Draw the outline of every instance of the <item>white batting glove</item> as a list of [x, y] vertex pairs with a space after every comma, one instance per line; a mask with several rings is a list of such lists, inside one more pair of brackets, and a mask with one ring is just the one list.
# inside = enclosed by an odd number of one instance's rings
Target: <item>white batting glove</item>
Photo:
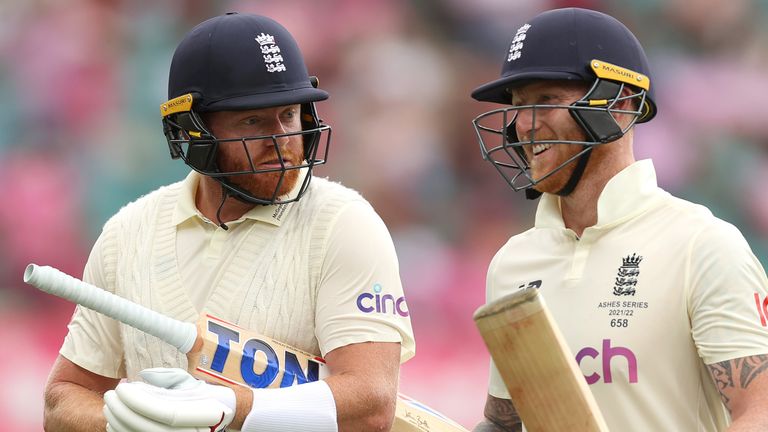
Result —
[[140, 376], [147, 382], [129, 382], [121, 383], [113, 390], [108, 391], [104, 396], [105, 404], [103, 411], [107, 421], [107, 432], [222, 432], [235, 416], [236, 400], [234, 391], [228, 387], [209, 384], [196, 379], [184, 370], [175, 368], [153, 368], [141, 371]]

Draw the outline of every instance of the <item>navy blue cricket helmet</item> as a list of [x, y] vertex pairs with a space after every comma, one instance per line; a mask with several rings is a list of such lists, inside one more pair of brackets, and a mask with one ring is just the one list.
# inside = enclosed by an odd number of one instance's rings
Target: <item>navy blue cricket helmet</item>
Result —
[[[174, 53], [169, 73], [168, 100], [160, 106], [164, 131], [172, 158], [181, 159], [193, 169], [216, 180], [223, 186], [225, 193], [247, 202], [259, 204], [279, 204], [298, 200], [307, 190], [314, 165], [325, 164], [330, 136], [330, 127], [319, 119], [314, 103], [328, 98], [328, 93], [317, 88], [318, 80], [309, 75], [301, 52], [295, 40], [285, 27], [268, 17], [233, 12], [206, 20], [192, 29], [179, 44]], [[205, 124], [201, 113], [258, 109], [291, 105], [300, 103], [302, 131], [283, 134], [225, 139], [217, 139]], [[222, 172], [217, 163], [217, 152], [220, 145], [240, 145], [245, 152], [246, 141], [265, 140], [273, 145], [282, 165], [280, 182], [271, 196], [255, 196], [230, 181], [233, 176], [275, 172], [275, 169]], [[303, 135], [305, 160], [300, 165], [286, 165], [277, 139], [290, 135]], [[278, 195], [285, 172], [304, 168], [308, 171], [297, 194], [293, 199]]]
[[[524, 190], [529, 198], [537, 198], [541, 194], [534, 189], [537, 184], [570, 163], [578, 164], [571, 178], [558, 194], [567, 195], [575, 189], [594, 146], [612, 142], [620, 138], [635, 124], [650, 121], [656, 114], [650, 70], [645, 52], [637, 39], [627, 27], [615, 18], [600, 12], [578, 8], [564, 8], [543, 12], [521, 26], [514, 35], [505, 54], [500, 78], [476, 88], [471, 95], [476, 100], [510, 105], [516, 88], [532, 81], [547, 80], [579, 81], [587, 84], [588, 89], [582, 98], [570, 105], [538, 105], [516, 106], [494, 110], [478, 116], [473, 122], [478, 136], [483, 157], [491, 162], [514, 190]], [[585, 133], [585, 141], [537, 140], [533, 134], [529, 140], [519, 141], [514, 127], [517, 114], [521, 109], [531, 109], [535, 119], [536, 111], [545, 108], [566, 108]], [[584, 146], [582, 151], [541, 178], [535, 179], [531, 177], [527, 158], [522, 147], [537, 144], [572, 144]], [[618, 109], [616, 104], [627, 99], [636, 99], [636, 110]], [[634, 117], [627, 126], [621, 127], [616, 120], [616, 114], [628, 114]], [[501, 136], [496, 141], [485, 140], [488, 134]], [[501, 127], [489, 126], [493, 121], [501, 122]]]

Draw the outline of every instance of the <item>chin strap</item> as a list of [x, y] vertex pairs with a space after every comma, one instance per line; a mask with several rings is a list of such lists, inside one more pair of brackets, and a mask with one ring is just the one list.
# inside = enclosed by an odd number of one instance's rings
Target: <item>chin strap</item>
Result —
[[219, 226], [226, 231], [228, 227], [221, 219], [221, 213], [224, 205], [227, 199], [230, 195], [229, 190], [222, 184], [222, 200], [217, 210], [216, 216]]
[[582, 177], [590, 157], [592, 151], [592, 147], [585, 146], [585, 153], [580, 156], [574, 171], [571, 176], [567, 184], [560, 190], [556, 194], [560, 196], [566, 196], [573, 192], [573, 191]]
[[532, 187], [524, 190], [526, 199], [531, 200], [535, 200], [542, 196], [542, 192], [535, 190]]
[[[586, 152], [579, 157], [577, 164], [569, 180], [565, 186], [555, 193], [557, 195], [562, 196], [566, 196], [573, 192], [573, 191], [582, 177], [590, 157], [593, 148], [585, 146]], [[529, 200], [537, 200], [543, 193], [537, 190], [532, 187], [525, 190], [525, 197]]]

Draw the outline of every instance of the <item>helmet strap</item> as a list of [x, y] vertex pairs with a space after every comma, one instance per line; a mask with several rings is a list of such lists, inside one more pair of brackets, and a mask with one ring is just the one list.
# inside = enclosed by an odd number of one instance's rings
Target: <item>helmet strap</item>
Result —
[[222, 199], [220, 204], [218, 207], [216, 215], [217, 221], [219, 226], [226, 231], [228, 227], [221, 219], [221, 213], [225, 203], [230, 194], [228, 189], [222, 184]]
[[[575, 169], [566, 185], [558, 191], [555, 194], [561, 196], [566, 196], [573, 192], [573, 191], [582, 177], [591, 154], [592, 146], [584, 146], [586, 150], [578, 159]], [[541, 197], [543, 193], [531, 187], [524, 190], [526, 199], [531, 200], [535, 200]]]
[[267, 205], [267, 204], [255, 202], [249, 199], [246, 191], [230, 182], [224, 178], [213, 178], [222, 186], [222, 200], [219, 206], [216, 215], [218, 224], [223, 230], [228, 230], [227, 225], [220, 219], [221, 212], [227, 199], [231, 197], [236, 199], [241, 202], [248, 204]]
[[563, 188], [556, 192], [557, 195], [562, 196], [566, 196], [573, 192], [582, 177], [592, 152], [592, 146], [584, 146], [585, 151], [579, 158], [573, 173], [567, 183]]
[[543, 193], [530, 187], [524, 190], [526, 199], [531, 200], [535, 200], [539, 198]]

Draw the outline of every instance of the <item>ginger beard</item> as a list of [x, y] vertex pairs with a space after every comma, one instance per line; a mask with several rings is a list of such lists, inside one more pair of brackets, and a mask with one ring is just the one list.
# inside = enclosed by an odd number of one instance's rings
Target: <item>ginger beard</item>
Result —
[[[268, 200], [288, 194], [296, 185], [299, 175], [299, 169], [287, 169], [303, 163], [303, 153], [302, 136], [287, 137], [288, 144], [279, 143], [280, 152], [286, 169], [282, 170], [275, 142], [270, 139], [246, 140], [246, 144], [239, 142], [232, 142], [221, 145], [218, 160], [218, 164], [222, 172], [249, 172], [255, 170], [275, 169], [275, 171], [263, 173], [251, 173], [226, 176], [226, 179], [232, 184], [243, 189], [256, 198]], [[248, 159], [249, 153], [253, 164], [253, 169]], [[224, 146], [227, 146], [227, 150], [222, 152]], [[244, 145], [249, 149], [247, 153]]]
[[[555, 144], [525, 144], [523, 148], [529, 165], [530, 175], [537, 184], [532, 188], [540, 192], [555, 194], [561, 190], [567, 184], [575, 169], [579, 158], [573, 160], [544, 179], [552, 171], [583, 150], [583, 145], [577, 144], [553, 143]], [[560, 135], [550, 130], [540, 130], [531, 138], [539, 141], [585, 141], [586, 135], [570, 116], [566, 126]]]

